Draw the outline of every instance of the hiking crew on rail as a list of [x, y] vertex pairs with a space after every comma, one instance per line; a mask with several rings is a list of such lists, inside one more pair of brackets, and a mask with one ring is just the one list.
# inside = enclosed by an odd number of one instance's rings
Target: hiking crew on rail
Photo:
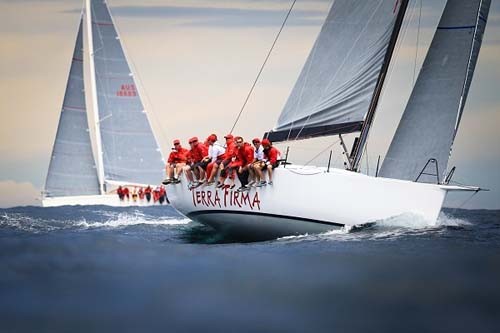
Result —
[[[235, 185], [235, 177], [237, 176], [241, 184], [237, 191], [248, 191], [252, 186], [259, 187], [273, 184], [272, 172], [279, 164], [280, 152], [273, 146], [269, 140], [256, 138], [252, 140], [253, 147], [240, 136], [234, 136], [230, 134], [224, 136], [225, 144], [220, 144], [216, 134], [210, 134], [202, 144], [197, 137], [193, 137], [188, 140], [190, 150], [181, 147], [181, 142], [177, 139], [173, 141], [173, 147], [166, 165], [166, 177], [162, 184], [180, 184], [180, 177], [183, 171], [188, 181], [188, 188], [192, 189], [201, 185], [210, 186], [214, 185], [218, 188], [228, 188], [233, 189]], [[264, 170], [268, 172], [268, 181], [265, 180]]]

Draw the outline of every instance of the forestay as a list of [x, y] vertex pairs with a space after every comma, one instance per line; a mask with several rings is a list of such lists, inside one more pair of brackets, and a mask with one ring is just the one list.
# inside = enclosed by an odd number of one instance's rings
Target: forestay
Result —
[[[415, 181], [430, 158], [437, 160], [439, 178], [441, 182], [445, 174], [453, 142], [459, 125], [478, 56], [490, 6], [490, 0], [449, 0], [446, 5], [436, 32], [405, 110], [380, 171], [380, 176]], [[436, 176], [423, 175], [418, 181], [437, 182]], [[436, 173], [433, 163], [426, 168], [425, 173]]]
[[[61, 113], [45, 186], [44, 196], [51, 197], [78, 195], [93, 195], [100, 194], [98, 177], [92, 150], [87, 118], [84, 87], [83, 72], [82, 28], [83, 20], [81, 20], [75, 45]], [[78, 163], [73, 162], [78, 159]]]
[[98, 124], [100, 128], [102, 143], [104, 174], [105, 180], [137, 183], [144, 184], [156, 184], [162, 179], [164, 163], [158, 145], [154, 136], [128, 64], [108, 8], [106, 2], [102, 0], [91, 0], [92, 32], [99, 120]]
[[354, 132], [359, 131], [369, 107], [380, 74], [401, 6], [401, 0], [335, 0], [319, 35], [274, 129], [267, 134], [271, 140], [278, 141]]

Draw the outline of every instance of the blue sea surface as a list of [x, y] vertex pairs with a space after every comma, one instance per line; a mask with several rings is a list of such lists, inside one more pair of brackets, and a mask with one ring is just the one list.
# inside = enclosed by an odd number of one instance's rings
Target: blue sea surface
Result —
[[387, 220], [361, 230], [339, 230], [317, 235], [305, 235], [255, 243], [237, 243], [179, 215], [169, 206], [117, 208], [92, 206], [48, 208], [30, 207], [0, 209], [0, 332], [333, 332], [500, 332], [500, 211], [484, 210], [444, 210], [436, 227], [410, 217]]

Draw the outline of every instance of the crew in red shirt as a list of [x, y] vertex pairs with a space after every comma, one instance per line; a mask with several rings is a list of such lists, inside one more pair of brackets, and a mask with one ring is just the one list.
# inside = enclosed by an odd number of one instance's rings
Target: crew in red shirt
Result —
[[128, 201], [130, 199], [129, 190], [127, 187], [124, 187], [122, 191], [124, 192], [122, 192], [124, 196]]
[[237, 191], [244, 191], [249, 189], [245, 186], [248, 184], [249, 168], [254, 159], [254, 150], [252, 146], [248, 143], [244, 141], [242, 137], [238, 136], [239, 137], [235, 137], [236, 149], [236, 153], [228, 167], [233, 169], [237, 169], [237, 174], [241, 184], [241, 186]]
[[124, 194], [122, 186], [119, 186], [117, 190], [117, 194], [119, 197], [120, 201], [123, 201], [124, 199]]
[[[188, 164], [184, 167], [184, 171], [189, 181], [189, 188], [203, 180], [204, 176], [204, 171], [200, 166], [204, 157], [208, 155], [208, 148], [203, 144], [199, 142], [197, 137], [193, 137], [189, 139], [190, 149], [187, 156]], [[193, 177], [193, 173], [197, 180], [195, 181]]]
[[182, 147], [179, 140], [177, 139], [173, 141], [174, 147], [171, 152], [169, 156], [168, 161], [166, 165], [166, 179], [162, 183], [166, 185], [171, 183], [175, 184], [180, 182], [179, 178], [181, 173], [187, 162], [187, 158], [188, 150]]
[[[235, 184], [234, 183], [235, 175], [233, 170], [229, 168], [229, 165], [232, 161], [232, 159], [235, 155], [236, 151], [236, 147], [234, 142], [234, 138], [232, 134], [228, 134], [224, 137], [226, 141], [225, 148], [225, 152], [219, 167], [220, 172], [220, 176], [217, 185], [218, 188], [226, 187], [230, 188], [234, 188]], [[225, 185], [224, 182], [229, 177], [231, 181], [231, 185]]]
[[144, 191], [144, 194], [148, 203], [150, 202], [152, 193], [152, 189], [151, 186], [148, 185]]
[[271, 142], [267, 139], [263, 139], [262, 141], [262, 145], [264, 148], [264, 155], [266, 164], [266, 168], [268, 172], [268, 175], [269, 179], [268, 184], [271, 185], [273, 184], [273, 179], [272, 177], [273, 173], [273, 169], [275, 169], [279, 164], [280, 153], [278, 149], [272, 146]]

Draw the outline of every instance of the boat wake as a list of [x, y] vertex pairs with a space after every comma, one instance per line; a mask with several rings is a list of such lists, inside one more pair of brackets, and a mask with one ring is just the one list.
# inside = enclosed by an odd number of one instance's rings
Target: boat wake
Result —
[[307, 234], [293, 236], [289, 236], [278, 238], [278, 241], [286, 242], [313, 241], [325, 240], [330, 241], [365, 241], [390, 240], [413, 236], [419, 236], [434, 235], [442, 233], [451, 228], [463, 228], [473, 224], [466, 220], [454, 217], [442, 212], [441, 213], [436, 223], [431, 224], [420, 216], [412, 214], [406, 214], [391, 218], [373, 222], [366, 226], [350, 227], [343, 227], [339, 229], [329, 231], [324, 233], [311, 235]]

